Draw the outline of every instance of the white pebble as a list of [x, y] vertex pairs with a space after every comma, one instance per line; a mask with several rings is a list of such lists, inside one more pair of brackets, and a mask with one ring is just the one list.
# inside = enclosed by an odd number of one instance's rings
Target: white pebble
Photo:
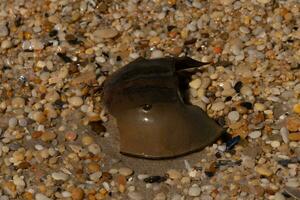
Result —
[[89, 179], [96, 182], [97, 181], [101, 178], [102, 174], [102, 173], [103, 172], [100, 171], [90, 174], [89, 178], [91, 178]]
[[71, 193], [67, 191], [63, 191], [62, 194], [63, 197], [66, 198], [71, 197]]
[[62, 172], [53, 172], [52, 174], [52, 178], [55, 180], [63, 180], [64, 181], [68, 179], [68, 175]]
[[43, 194], [41, 193], [37, 193], [35, 196], [35, 200], [51, 200], [53, 199], [49, 198]]
[[240, 116], [238, 111], [231, 111], [228, 115], [228, 119], [232, 122], [237, 122], [239, 120]]
[[285, 144], [286, 142], [286, 144], [289, 143], [289, 137], [288, 139], [289, 131], [286, 127], [282, 127], [280, 130], [280, 133]]
[[101, 150], [100, 146], [97, 144], [94, 143], [88, 146], [89, 153], [90, 152], [95, 155], [99, 154], [101, 151]]
[[225, 107], [225, 103], [223, 102], [214, 102], [211, 107], [212, 110], [215, 111], [220, 111], [224, 109]]
[[154, 50], [151, 54], [151, 58], [159, 58], [163, 57], [163, 52], [160, 50]]
[[189, 188], [188, 192], [189, 196], [191, 196], [195, 197], [200, 195], [201, 191], [200, 187], [196, 185], [193, 185], [193, 186]]
[[272, 1], [270, 0], [258, 0], [256, 1], [262, 4], [266, 4]]
[[129, 176], [133, 174], [133, 170], [129, 168], [125, 167], [123, 167], [119, 169], [119, 173], [124, 176]]
[[12, 43], [11, 40], [7, 40], [9, 39], [2, 41], [1, 46], [2, 49], [7, 49], [12, 47]]
[[273, 148], [278, 148], [280, 146], [280, 142], [278, 141], [271, 141], [271, 143], [270, 143]]
[[143, 200], [144, 199], [142, 195], [140, 193], [133, 191], [134, 192], [130, 192], [129, 191], [128, 196], [131, 200]]
[[82, 105], [83, 103], [83, 99], [82, 98], [77, 96], [74, 96], [70, 98], [69, 97], [68, 101], [71, 106], [78, 107]]
[[257, 130], [258, 131], [254, 131], [249, 134], [249, 137], [253, 139], [259, 138], [261, 135], [261, 131]]

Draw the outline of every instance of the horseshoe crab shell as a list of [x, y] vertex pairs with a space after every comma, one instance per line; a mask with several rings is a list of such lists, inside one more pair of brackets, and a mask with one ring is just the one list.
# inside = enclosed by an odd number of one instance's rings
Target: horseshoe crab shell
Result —
[[180, 70], [198, 67], [205, 64], [192, 59], [188, 57], [176, 58], [170, 58], [149, 59], [139, 58], [118, 70], [114, 73], [105, 81], [103, 89], [103, 101], [108, 112], [116, 118], [118, 127], [120, 134], [120, 149], [121, 153], [134, 156], [156, 159], [175, 157], [195, 151], [199, 150], [212, 143], [220, 136], [223, 130], [213, 119], [209, 118], [203, 110], [196, 106], [190, 105], [184, 102], [183, 94], [179, 86], [179, 79], [177, 73]]

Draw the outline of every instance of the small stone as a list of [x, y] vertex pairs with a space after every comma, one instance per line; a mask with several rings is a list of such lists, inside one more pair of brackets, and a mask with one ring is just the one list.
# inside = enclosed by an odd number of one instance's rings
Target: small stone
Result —
[[151, 53], [151, 57], [152, 59], [159, 58], [163, 57], [163, 52], [159, 50], [155, 50]]
[[108, 28], [106, 29], [96, 30], [93, 34], [93, 36], [96, 42], [97, 41], [102, 41], [104, 39], [108, 39], [113, 38], [118, 35], [118, 32], [114, 29]]
[[61, 180], [66, 181], [67, 180], [69, 176], [66, 174], [62, 172], [53, 172], [52, 174], [52, 178], [55, 180]]
[[180, 172], [174, 169], [171, 169], [167, 171], [167, 173], [169, 177], [170, 178], [176, 180], [181, 178], [182, 176]]
[[254, 106], [254, 111], [264, 111], [265, 109], [265, 105], [261, 103], [255, 103]]
[[31, 115], [31, 118], [35, 121], [39, 123], [41, 123], [45, 122], [47, 118], [46, 117], [44, 113], [40, 111], [35, 111], [37, 112], [33, 112]]
[[18, 124], [22, 127], [26, 127], [27, 125], [28, 124], [26, 119], [22, 118], [18, 120]]
[[230, 111], [232, 112], [228, 113], [228, 119], [232, 122], [237, 122], [238, 121], [240, 117], [239, 112], [235, 111]]
[[90, 162], [92, 163], [89, 163], [87, 167], [88, 173], [92, 173], [100, 171], [100, 167], [98, 163], [94, 162]]
[[286, 120], [286, 125], [288, 130], [292, 132], [299, 131], [300, 131], [300, 118], [297, 116], [289, 116], [291, 117], [287, 117]]
[[71, 194], [72, 200], [83, 200], [84, 196], [84, 193], [83, 189], [82, 189], [78, 187], [76, 187], [77, 188], [73, 188], [71, 191]]
[[280, 142], [275, 140], [276, 141], [271, 141], [271, 143], [270, 143], [273, 148], [278, 148], [280, 146]]
[[55, 91], [51, 91], [47, 93], [45, 97], [46, 100], [51, 103], [56, 102], [60, 97], [60, 95]]
[[256, 168], [255, 166], [255, 171], [261, 175], [268, 177], [272, 175], [274, 173], [266, 167], [264, 166], [257, 166]]
[[289, 141], [289, 137], [288, 139], [289, 132], [287, 128], [286, 127], [282, 127], [280, 130], [280, 133], [285, 144], [286, 142], [286, 145]]
[[0, 29], [0, 37], [6, 37], [9, 33], [9, 31], [7, 27], [4, 23], [2, 24], [1, 22]]
[[14, 99], [13, 97], [11, 104], [13, 108], [23, 108], [25, 104], [25, 102], [24, 98], [20, 97], [15, 97]]
[[144, 199], [141, 193], [135, 192], [136, 191], [132, 191], [128, 193], [128, 197], [132, 200], [143, 200]]
[[166, 195], [162, 192], [161, 192], [157, 194], [156, 194], [154, 198], [152, 199], [155, 200], [166, 200], [167, 199]]
[[90, 180], [94, 181], [94, 182], [98, 181], [101, 177], [102, 176], [102, 172], [100, 171], [93, 173], [89, 175]]
[[201, 85], [201, 79], [199, 78], [192, 80], [189, 84], [190, 87], [194, 89], [198, 89]]
[[33, 39], [30, 41], [31, 47], [31, 49], [38, 50], [40, 50], [44, 48], [44, 44], [39, 40], [37, 39]]
[[300, 114], [300, 103], [296, 104], [293, 106], [293, 111], [298, 114]]
[[12, 47], [12, 43], [11, 40], [7, 39], [7, 40], [2, 41], [1, 46], [2, 49], [8, 49]]
[[65, 133], [65, 139], [69, 141], [73, 141], [76, 140], [77, 136], [78, 135], [74, 132], [72, 131], [68, 131], [70, 132]]
[[195, 197], [200, 195], [201, 191], [200, 187], [197, 185], [193, 185], [193, 186], [189, 188], [188, 193], [189, 196], [191, 196]]
[[101, 149], [99, 145], [94, 143], [92, 145], [91, 143], [88, 147], [89, 152], [95, 155], [99, 154], [101, 151]]
[[67, 191], [63, 191], [62, 193], [62, 197], [66, 198], [71, 197], [71, 193]]
[[119, 169], [119, 174], [120, 174], [126, 177], [132, 175], [133, 174], [133, 170], [129, 168], [125, 167], [123, 167]]
[[289, 178], [285, 185], [288, 187], [296, 188], [300, 186], [299, 181], [298, 183], [297, 178]]
[[272, 1], [270, 0], [258, 0], [256, 1], [262, 4], [266, 4]]
[[286, 200], [286, 198], [284, 197], [285, 196], [280, 193], [282, 192], [277, 192], [274, 196], [274, 200]]
[[257, 130], [258, 131], [254, 131], [250, 133], [249, 134], [248, 136], [253, 139], [259, 138], [261, 135], [261, 131]]
[[86, 146], [87, 146], [93, 143], [94, 141], [94, 140], [91, 136], [85, 135], [84, 135], [81, 140], [82, 144]]
[[288, 139], [292, 141], [300, 141], [300, 132], [296, 132], [298, 133], [291, 133], [288, 135]]
[[41, 193], [37, 193], [35, 196], [35, 200], [51, 200], [53, 199], [49, 198], [43, 194]]
[[10, 118], [8, 122], [8, 124], [10, 128], [14, 128], [17, 124], [17, 120], [14, 116], [13, 118]]
[[25, 155], [23, 151], [16, 151], [13, 153], [13, 157], [15, 161], [23, 161], [25, 159]]
[[40, 138], [41, 140], [45, 142], [49, 142], [55, 139], [56, 138], [56, 134], [55, 133], [46, 131], [47, 132], [43, 132]]
[[223, 102], [214, 102], [211, 107], [212, 110], [215, 111], [220, 111], [224, 109], [225, 107], [225, 103]]
[[82, 98], [77, 96], [74, 96], [70, 98], [69, 97], [68, 101], [71, 106], [78, 107], [82, 105], [83, 103], [83, 99]]
[[13, 198], [15, 198], [17, 194], [16, 186], [13, 182], [9, 181], [4, 181], [6, 182], [2, 183], [1, 188], [3, 189], [4, 193], [6, 193], [7, 194]]

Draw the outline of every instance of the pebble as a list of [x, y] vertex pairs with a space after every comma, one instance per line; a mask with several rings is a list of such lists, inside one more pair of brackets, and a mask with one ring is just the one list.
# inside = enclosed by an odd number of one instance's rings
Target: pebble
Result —
[[95, 155], [99, 154], [101, 151], [101, 149], [99, 145], [94, 143], [92, 145], [91, 143], [88, 147], [89, 152]]
[[201, 191], [200, 187], [197, 185], [193, 185], [193, 186], [189, 188], [188, 193], [189, 196], [195, 197], [200, 195]]
[[105, 29], [96, 30], [93, 34], [93, 36], [97, 42], [100, 42], [104, 39], [108, 39], [116, 37], [118, 34], [118, 33], [115, 29], [109, 28]]
[[288, 139], [289, 132], [287, 128], [286, 127], [282, 127], [280, 130], [280, 133], [282, 138], [285, 144], [286, 142], [286, 144], [289, 143], [289, 137]]
[[151, 56], [150, 56], [152, 59], [159, 58], [163, 57], [163, 52], [159, 50], [154, 50], [151, 54]]
[[166, 195], [162, 192], [161, 192], [157, 194], [156, 194], [154, 198], [152, 199], [155, 200], [166, 200], [167, 199]]
[[214, 102], [211, 107], [212, 110], [215, 111], [220, 111], [224, 109], [225, 107], [225, 103], [223, 102]]
[[201, 85], [201, 79], [197, 78], [199, 79], [196, 79], [192, 80], [189, 84], [190, 87], [194, 89], [198, 89]]
[[8, 124], [10, 128], [14, 128], [17, 124], [18, 123], [16, 118], [12, 117], [14, 118], [10, 118], [8, 122]]
[[143, 200], [144, 199], [141, 193], [133, 191], [129, 192], [128, 195], [129, 199], [134, 200]]
[[126, 177], [132, 175], [133, 174], [133, 170], [129, 168], [125, 167], [120, 168], [118, 171], [120, 172], [118, 173]]
[[254, 106], [254, 111], [264, 111], [266, 109], [264, 104], [260, 103], [255, 103]]
[[274, 173], [266, 167], [264, 166], [257, 166], [256, 168], [255, 166], [255, 171], [261, 175], [268, 177], [272, 175]]
[[286, 126], [288, 130], [292, 132], [299, 131], [300, 131], [300, 117], [296, 116], [289, 116], [291, 117], [287, 117], [286, 120]]
[[65, 181], [70, 177], [68, 175], [62, 172], [53, 172], [52, 174], [52, 178], [55, 180], [61, 180]]
[[259, 138], [261, 135], [261, 131], [257, 130], [259, 131], [254, 131], [250, 133], [249, 134], [248, 136], [253, 139]]
[[83, 103], [83, 99], [82, 98], [77, 96], [72, 96], [74, 97], [70, 97], [68, 100], [69, 104], [72, 106], [76, 107], [80, 107]]
[[102, 172], [100, 171], [93, 173], [89, 175], [90, 180], [94, 181], [94, 182], [98, 181], [101, 177], [102, 176]]
[[41, 140], [45, 142], [49, 142], [55, 139], [56, 138], [56, 134], [55, 133], [46, 131], [45, 133], [44, 131], [40, 137]]
[[73, 200], [83, 200], [84, 198], [84, 193], [83, 189], [79, 188], [80, 187], [76, 187], [72, 189], [71, 192], [71, 196]]
[[273, 0], [258, 0], [256, 1], [262, 4], [266, 4], [272, 1]]
[[3, 40], [1, 44], [1, 48], [4, 49], [8, 49], [12, 47], [12, 43], [11, 40], [7, 39], [5, 40]]
[[53, 103], [57, 101], [58, 99], [59, 101], [60, 95], [55, 91], [51, 91], [47, 93], [45, 97], [45, 98], [48, 102]]
[[86, 146], [87, 146], [93, 143], [94, 141], [94, 140], [91, 136], [85, 135], [84, 135], [81, 140], [82, 144]]
[[277, 192], [274, 196], [274, 200], [286, 200], [286, 198], [284, 197], [285, 196], [280, 193], [282, 192]]
[[77, 136], [78, 135], [74, 132], [72, 131], [68, 131], [70, 132], [65, 133], [65, 136], [66, 140], [71, 141], [72, 141], [76, 140]]
[[0, 28], [0, 37], [6, 37], [9, 33], [9, 31], [7, 27], [4, 23], [1, 23]]
[[232, 111], [228, 113], [228, 119], [232, 122], [237, 122], [238, 121], [240, 117], [239, 112], [235, 111]]
[[25, 106], [25, 102], [24, 98], [20, 97], [15, 97], [14, 99], [13, 97], [11, 104], [13, 108], [23, 108]]
[[181, 178], [182, 176], [180, 172], [174, 169], [171, 169], [167, 171], [167, 173], [169, 177], [170, 178], [176, 180]]
[[35, 200], [51, 200], [53, 199], [49, 198], [43, 194], [41, 193], [37, 193], [35, 196]]
[[273, 148], [277, 148], [281, 145], [279, 141], [271, 141], [271, 143], [270, 143]]
[[288, 135], [288, 139], [292, 141], [300, 141], [300, 132], [296, 132], [298, 133], [291, 133]]
[[293, 111], [298, 114], [300, 114], [300, 103], [296, 104], [293, 106]]

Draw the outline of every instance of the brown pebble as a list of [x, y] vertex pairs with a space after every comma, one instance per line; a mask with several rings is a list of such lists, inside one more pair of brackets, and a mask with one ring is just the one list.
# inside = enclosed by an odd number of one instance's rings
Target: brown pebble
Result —
[[100, 182], [106, 182], [110, 181], [113, 177], [112, 176], [109, 172], [103, 172], [101, 178], [100, 177]]
[[296, 116], [289, 116], [291, 117], [287, 117], [286, 121], [286, 125], [289, 131], [295, 132], [296, 131], [300, 131], [300, 117]]
[[2, 188], [4, 192], [5, 193], [12, 197], [13, 198], [15, 198], [17, 194], [16, 187], [16, 186], [13, 182], [9, 181], [5, 181], [2, 185]]
[[38, 138], [44, 133], [41, 131], [35, 131], [31, 133], [32, 138]]
[[255, 113], [255, 114], [251, 120], [251, 123], [256, 124], [258, 124], [264, 121], [264, 116], [263, 112], [258, 112], [260, 113]]
[[295, 132], [297, 133], [290, 133], [288, 136], [289, 140], [294, 141], [300, 141], [300, 132]]
[[23, 196], [24, 200], [33, 200], [33, 194], [29, 192], [24, 192], [22, 196]]
[[67, 132], [65, 135], [65, 139], [69, 141], [72, 141], [76, 140], [77, 136], [77, 134], [75, 132], [71, 131]]
[[83, 189], [82, 189], [78, 187], [77, 188], [73, 188], [71, 191], [71, 194], [72, 200], [82, 200], [84, 197], [84, 193]]
[[48, 132], [43, 132], [43, 133], [40, 138], [42, 141], [47, 142], [51, 141], [56, 138], [56, 134], [52, 132], [50, 132], [46, 131]]
[[89, 163], [87, 167], [88, 173], [92, 173], [100, 171], [100, 167], [98, 163], [94, 162], [90, 162], [92, 163]]

